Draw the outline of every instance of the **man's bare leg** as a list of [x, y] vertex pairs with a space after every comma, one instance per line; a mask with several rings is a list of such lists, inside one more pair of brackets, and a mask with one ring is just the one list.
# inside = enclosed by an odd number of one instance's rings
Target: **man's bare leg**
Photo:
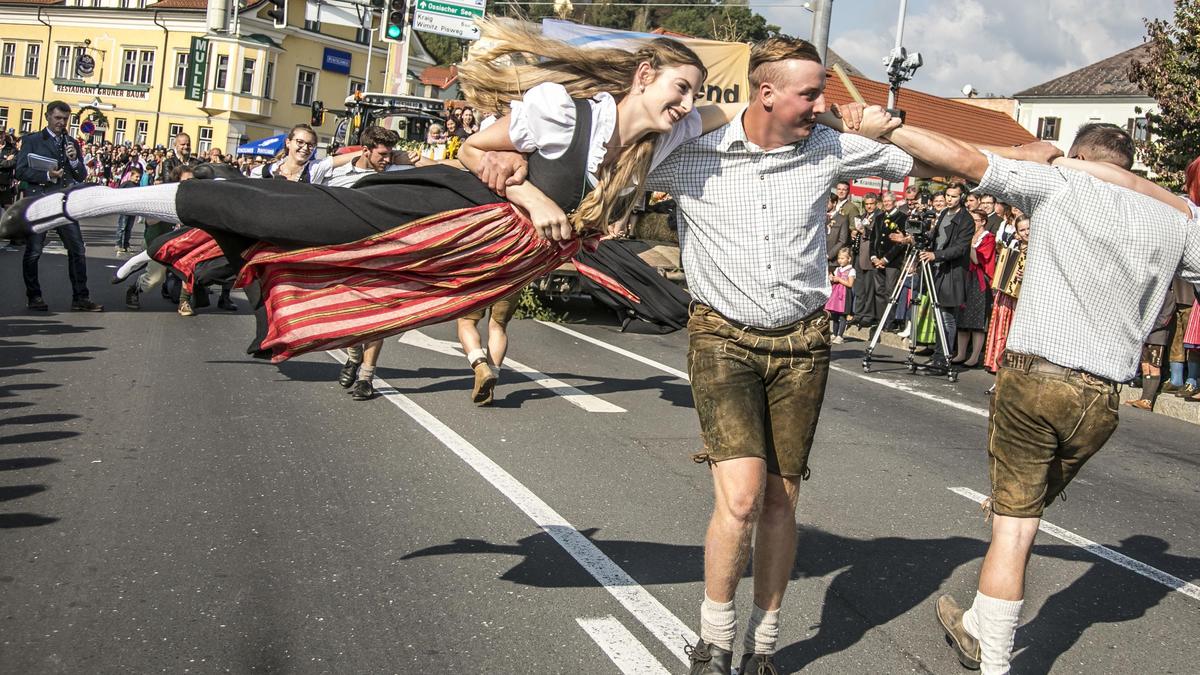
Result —
[[1025, 573], [1040, 521], [1038, 518], [1018, 518], [996, 515], [993, 520], [992, 539], [980, 573], [979, 590], [971, 607], [962, 615], [962, 627], [979, 642], [981, 671], [986, 675], [1001, 675], [1009, 672], [1009, 664], [1021, 607], [1023, 603]]
[[[481, 338], [475, 319], [467, 318], [458, 318], [457, 323], [457, 330], [460, 343], [475, 374], [475, 381], [471, 395], [474, 403], [481, 406], [490, 405], [493, 399], [493, 393], [497, 378], [496, 372], [493, 368], [493, 364], [487, 353], [483, 351]], [[507, 349], [507, 340], [503, 347]]]
[[350, 392], [354, 400], [368, 400], [373, 397], [374, 391], [372, 383], [375, 369], [382, 350], [383, 340], [381, 339], [362, 344], [362, 363], [358, 370], [356, 381]]
[[775, 651], [779, 628], [779, 612], [796, 556], [796, 508], [800, 479], [767, 474], [761, 513], [756, 524], [753, 555], [754, 605], [744, 638], [744, 651], [748, 654], [772, 655]]
[[761, 512], [767, 481], [766, 462], [757, 458], [738, 458], [715, 463], [712, 468], [714, 484], [714, 509], [705, 539], [705, 599], [701, 609], [701, 638], [707, 643], [732, 652], [737, 627], [736, 614], [733, 604], [737, 586], [746, 569], [751, 547], [751, 537]]

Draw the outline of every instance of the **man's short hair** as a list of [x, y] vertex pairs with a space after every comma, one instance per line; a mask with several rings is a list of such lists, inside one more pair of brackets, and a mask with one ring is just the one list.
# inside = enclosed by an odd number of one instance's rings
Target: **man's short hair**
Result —
[[868, 192], [863, 197], [864, 201], [867, 200], [872, 200], [879, 201], [879, 195], [874, 192]]
[[756, 90], [765, 81], [774, 81], [778, 74], [778, 64], [783, 61], [792, 60], [812, 61], [821, 64], [821, 58], [815, 47], [810, 42], [801, 39], [782, 36], [776, 36], [756, 43], [751, 50], [749, 65], [749, 81], [751, 88]]
[[1082, 150], [1088, 160], [1108, 162], [1129, 170], [1133, 164], [1135, 151], [1132, 138], [1125, 130], [1113, 124], [1105, 123], [1087, 123], [1079, 128], [1069, 154], [1073, 156]]
[[843, 180], [839, 180], [836, 184], [835, 182], [835, 187], [839, 187], [843, 185], [845, 185], [849, 190], [850, 186], [850, 185], [849, 181]]
[[399, 134], [395, 131], [378, 126], [369, 126], [360, 135], [360, 144], [369, 149], [382, 145], [392, 149], [400, 140]]
[[45, 115], [48, 116], [55, 111], [60, 111], [65, 113], [69, 116], [71, 113], [71, 106], [62, 100], [55, 100], [47, 103], [45, 110]]

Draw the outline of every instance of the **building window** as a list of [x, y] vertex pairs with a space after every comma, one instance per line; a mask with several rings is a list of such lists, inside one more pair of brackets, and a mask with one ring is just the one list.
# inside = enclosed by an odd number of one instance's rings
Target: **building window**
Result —
[[73, 113], [69, 119], [69, 124], [70, 136], [75, 137], [79, 137], [80, 120], [78, 114]]
[[1138, 117], [1136, 118], [1129, 118], [1127, 122], [1127, 131], [1135, 142], [1143, 142], [1147, 141], [1149, 136], [1148, 125], [1148, 121], [1146, 117]]
[[267, 61], [264, 74], [263, 97], [265, 98], [272, 98], [273, 89], [274, 62]]
[[120, 145], [124, 143], [127, 129], [127, 120], [123, 118], [120, 118], [115, 120], [114, 134], [113, 139], [114, 144]]
[[357, 92], [363, 92], [365, 89], [365, 85], [363, 81], [351, 79], [349, 82], [348, 96], [353, 96]]
[[220, 90], [224, 90], [227, 82], [229, 65], [229, 57], [225, 55], [218, 56], [216, 74], [214, 84], [214, 89]]
[[155, 50], [141, 50], [141, 58], [139, 68], [138, 84], [149, 86], [153, 84], [153, 75], [155, 56]]
[[40, 64], [40, 43], [27, 43], [25, 77], [37, 77]]
[[168, 130], [168, 138], [173, 145], [174, 140], [179, 134], [183, 133], [183, 124], [170, 124]]
[[1055, 117], [1041, 117], [1038, 121], [1037, 139], [1046, 140], [1058, 140], [1060, 134], [1061, 118]]
[[256, 61], [251, 58], [244, 58], [241, 76], [241, 87], [240, 92], [243, 94], [251, 94], [253, 90], [253, 79]]
[[295, 104], [307, 106], [312, 104], [315, 88], [316, 72], [302, 69], [298, 69], [298, 74], [295, 99]]
[[138, 56], [137, 50], [127, 49], [123, 51], [123, 63], [121, 83], [126, 84], [133, 84], [137, 76]]
[[197, 153], [202, 154], [207, 153], [212, 147], [213, 135], [213, 131], [212, 127], [200, 127], [199, 132], [199, 139], [197, 149]]
[[57, 55], [55, 71], [55, 77], [58, 79], [71, 79], [73, 75], [71, 67], [72, 63], [72, 47], [65, 45], [61, 45], [57, 47]]
[[9, 110], [8, 107], [0, 107], [0, 133], [7, 131], [8, 127]]
[[311, 21], [306, 19], [304, 23], [304, 29], [309, 31], [316, 32], [320, 32], [320, 21]]
[[0, 75], [8, 76], [13, 74], [15, 62], [16, 47], [16, 43], [3, 43], [2, 57], [0, 57]]
[[33, 129], [33, 109], [22, 109], [21, 114], [21, 120], [19, 133], [22, 134], [32, 133]]
[[174, 87], [181, 88], [186, 86], [189, 64], [189, 52], [176, 52], [176, 58], [174, 80]]
[[72, 61], [71, 70], [72, 76], [76, 76], [77, 65], [81, 57], [85, 55], [88, 47], [81, 45], [74, 47], [74, 56]]

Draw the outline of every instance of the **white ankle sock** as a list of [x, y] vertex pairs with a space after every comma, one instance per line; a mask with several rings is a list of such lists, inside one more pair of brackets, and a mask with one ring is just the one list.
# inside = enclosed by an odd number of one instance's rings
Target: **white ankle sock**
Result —
[[763, 654], [771, 655], [775, 652], [780, 627], [779, 610], [768, 611], [762, 609], [755, 604], [744, 636], [744, 649], [746, 653]]
[[737, 628], [736, 609], [732, 600], [726, 603], [716, 603], [705, 595], [701, 608], [701, 638], [707, 643], [732, 652]]
[[981, 671], [983, 675], [1006, 675], [1010, 669], [1011, 654], [1023, 600], [1015, 601], [1008, 601], [995, 598], [977, 592], [973, 605], [964, 613], [962, 622], [965, 630], [979, 641], [981, 650]]
[[[119, 189], [98, 187], [75, 191], [68, 196], [67, 213], [73, 218], [78, 219], [121, 214], [140, 216], [150, 219], [171, 222], [179, 222], [175, 199], [178, 188], [177, 182], [144, 187]], [[56, 214], [61, 212], [61, 195], [53, 194], [35, 201], [28, 207], [27, 218], [31, 220]], [[63, 217], [35, 226], [34, 232], [40, 233], [68, 223]]]
[[360, 369], [358, 375], [358, 380], [363, 380], [372, 381], [375, 368], [376, 367], [363, 365]]
[[475, 363], [481, 359], [485, 361], [487, 360], [486, 353], [481, 349], [473, 349], [467, 353], [466, 357], [469, 363], [473, 367]]

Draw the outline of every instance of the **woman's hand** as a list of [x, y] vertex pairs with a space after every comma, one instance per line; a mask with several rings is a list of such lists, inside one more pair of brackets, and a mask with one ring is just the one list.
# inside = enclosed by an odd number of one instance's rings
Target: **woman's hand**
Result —
[[575, 237], [575, 230], [564, 211], [535, 186], [527, 182], [508, 188], [507, 193], [508, 200], [523, 210], [541, 238], [557, 241], [564, 241]]

